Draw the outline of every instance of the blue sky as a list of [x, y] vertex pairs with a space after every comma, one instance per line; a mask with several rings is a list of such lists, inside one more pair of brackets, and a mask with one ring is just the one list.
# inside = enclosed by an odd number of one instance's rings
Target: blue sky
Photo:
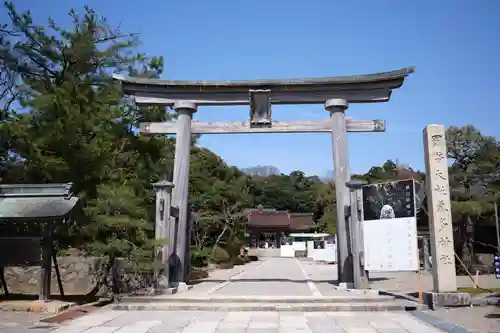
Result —
[[[142, 51], [152, 56], [162, 54], [165, 58], [165, 79], [244, 79], [333, 76], [371, 73], [415, 66], [417, 71], [409, 77], [402, 88], [394, 92], [390, 103], [351, 105], [346, 115], [358, 119], [386, 119], [387, 133], [349, 133], [350, 166], [352, 172], [359, 173], [390, 158], [423, 170], [422, 130], [426, 124], [462, 125], [474, 124], [486, 135], [500, 135], [500, 116], [496, 93], [500, 93], [500, 19], [500, 0], [415, 1], [375, 0], [328, 1], [268, 0], [239, 1], [219, 0], [120, 1], [114, 0], [61, 1], [17, 0], [16, 4], [19, 10], [31, 9], [36, 20], [42, 23], [49, 15], [62, 25], [69, 24], [67, 12], [70, 7], [81, 9], [86, 4], [95, 9], [112, 23], [121, 25], [123, 31], [141, 33]], [[297, 169], [322, 176], [333, 169], [330, 135], [326, 134], [203, 135], [200, 143], [220, 155], [230, 164], [238, 166], [273, 165], [286, 173]], [[273, 106], [273, 120], [323, 119], [328, 116], [321, 105], [307, 106]], [[248, 119], [248, 107], [204, 107], [194, 115], [199, 121], [244, 121]]]

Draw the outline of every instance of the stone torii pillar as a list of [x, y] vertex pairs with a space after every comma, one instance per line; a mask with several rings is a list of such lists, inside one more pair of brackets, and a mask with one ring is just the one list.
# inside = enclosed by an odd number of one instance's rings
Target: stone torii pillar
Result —
[[347, 145], [345, 112], [349, 106], [347, 100], [343, 99], [331, 99], [326, 101], [325, 108], [330, 114], [331, 120], [333, 155], [336, 196], [337, 222], [337, 251], [338, 281], [339, 285], [346, 287], [352, 287], [354, 281], [352, 255], [348, 225], [346, 219], [346, 207], [348, 207], [350, 202], [350, 193], [345, 184], [350, 180], [348, 150]]
[[175, 154], [173, 177], [173, 181], [174, 185], [172, 199], [172, 205], [178, 208], [179, 211], [175, 235], [176, 246], [175, 251], [176, 263], [171, 282], [173, 286], [179, 286], [186, 283], [188, 278], [186, 275], [187, 270], [186, 266], [189, 261], [186, 258], [186, 248], [191, 244], [187, 244], [188, 237], [187, 233], [189, 220], [190, 215], [188, 211], [188, 190], [190, 165], [191, 131], [192, 116], [197, 110], [197, 106], [193, 103], [186, 101], [175, 101], [174, 108], [179, 115], [176, 121], [177, 131], [176, 135]]

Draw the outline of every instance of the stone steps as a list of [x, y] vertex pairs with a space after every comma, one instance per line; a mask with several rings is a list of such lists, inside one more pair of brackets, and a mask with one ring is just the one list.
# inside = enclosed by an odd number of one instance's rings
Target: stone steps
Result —
[[260, 311], [283, 312], [330, 312], [353, 311], [373, 312], [378, 311], [403, 311], [414, 310], [414, 308], [403, 302], [394, 301], [390, 302], [374, 302], [362, 303], [356, 302], [312, 303], [285, 303], [276, 302], [260, 303], [255, 302], [251, 303], [222, 303], [218, 302], [194, 303], [180, 302], [136, 303], [124, 303], [114, 304], [110, 306], [113, 310], [132, 311], [229, 311]]
[[270, 311], [279, 312], [283, 311], [298, 312], [328, 312], [351, 311], [402, 311], [415, 310], [418, 306], [413, 302], [397, 300], [391, 296], [353, 294], [349, 295], [321, 296], [295, 296], [227, 295], [188, 295], [184, 296], [162, 295], [151, 297], [129, 297], [122, 299], [122, 303], [117, 303], [109, 306], [115, 310], [131, 310], [156, 311], [160, 310], [183, 311]]
[[335, 303], [378, 303], [391, 302], [396, 299], [392, 296], [371, 295], [355, 294], [349, 295], [323, 296], [274, 296], [252, 295], [191, 295], [187, 296], [170, 295], [166, 295], [130, 297], [123, 297], [121, 302], [128, 303], [194, 303], [198, 304], [213, 303], [256, 303], [260, 304], [275, 303], [293, 304], [314, 303], [326, 303], [330, 304]]

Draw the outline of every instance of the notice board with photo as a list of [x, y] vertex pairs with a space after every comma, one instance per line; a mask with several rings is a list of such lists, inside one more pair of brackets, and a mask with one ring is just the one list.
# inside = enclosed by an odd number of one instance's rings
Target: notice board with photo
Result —
[[363, 227], [365, 262], [365, 269], [369, 271], [417, 271], [419, 267], [416, 217], [415, 184], [413, 180], [403, 180], [378, 184], [373, 184], [363, 187]]

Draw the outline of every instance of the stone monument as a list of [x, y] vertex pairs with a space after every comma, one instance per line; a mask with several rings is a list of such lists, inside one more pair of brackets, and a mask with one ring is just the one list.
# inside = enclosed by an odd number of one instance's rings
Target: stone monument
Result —
[[457, 286], [455, 266], [455, 257], [451, 208], [445, 129], [444, 125], [428, 125], [424, 130], [424, 144], [428, 211], [429, 219], [430, 242], [432, 261], [433, 291], [425, 295], [431, 308], [439, 306], [470, 305], [470, 295], [465, 293], [457, 293]]

